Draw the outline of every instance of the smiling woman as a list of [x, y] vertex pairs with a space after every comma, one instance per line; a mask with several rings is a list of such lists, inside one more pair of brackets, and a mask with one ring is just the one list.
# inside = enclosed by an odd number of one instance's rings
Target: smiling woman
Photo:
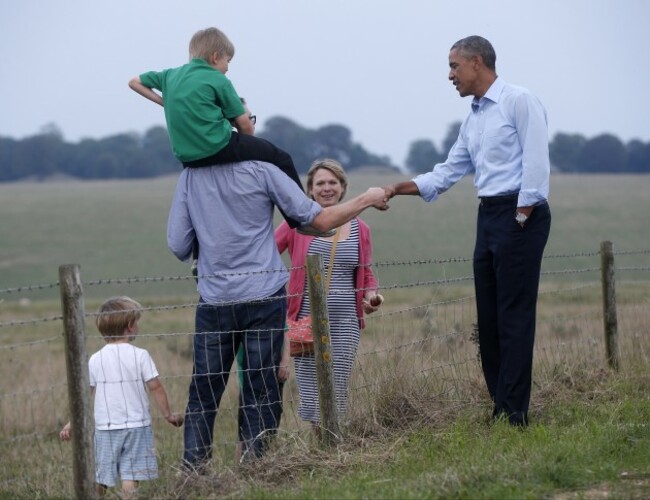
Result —
[[[327, 301], [330, 324], [330, 334], [338, 414], [342, 415], [346, 411], [348, 384], [358, 349], [361, 330], [364, 326], [363, 315], [375, 312], [383, 302], [383, 298], [377, 294], [377, 281], [371, 269], [371, 235], [368, 225], [357, 217], [337, 228], [333, 237], [312, 237], [299, 234], [284, 222], [276, 230], [276, 240], [280, 253], [288, 248], [291, 259], [291, 272], [288, 287], [288, 317], [292, 320], [306, 318], [310, 312], [310, 299], [307, 293], [307, 278], [305, 270], [306, 255], [322, 255], [324, 268], [332, 266]], [[347, 175], [340, 162], [330, 159], [315, 161], [309, 169], [307, 180], [307, 194], [323, 207], [335, 206], [343, 199], [348, 187]], [[314, 353], [295, 356], [295, 368], [300, 396], [299, 414], [303, 420], [310, 422], [315, 430], [319, 430], [320, 416]]]
[[343, 169], [337, 161], [327, 159], [315, 163], [310, 170], [308, 175], [307, 186], [308, 195], [324, 207], [336, 205], [342, 200], [347, 190], [347, 177]]

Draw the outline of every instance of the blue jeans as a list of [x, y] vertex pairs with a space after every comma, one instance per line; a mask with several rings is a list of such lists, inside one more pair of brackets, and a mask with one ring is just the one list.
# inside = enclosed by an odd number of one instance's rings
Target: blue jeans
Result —
[[244, 379], [240, 408], [244, 416], [242, 428], [243, 449], [249, 457], [258, 457], [267, 449], [269, 438], [276, 432], [282, 409], [280, 392], [276, 373], [281, 360], [284, 338], [284, 326], [286, 318], [286, 293], [283, 287], [271, 296], [257, 301], [223, 305], [213, 305], [201, 302], [197, 308], [194, 341], [194, 367], [189, 389], [189, 397], [185, 415], [184, 444], [184, 463], [190, 467], [199, 468], [211, 458], [214, 426], [220, 401], [228, 381], [230, 370], [240, 344], [244, 347], [243, 363]]

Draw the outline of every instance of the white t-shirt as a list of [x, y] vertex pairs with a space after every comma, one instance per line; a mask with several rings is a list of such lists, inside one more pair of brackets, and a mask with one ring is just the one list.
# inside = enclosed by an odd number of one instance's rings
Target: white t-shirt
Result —
[[89, 364], [90, 385], [95, 388], [94, 410], [95, 426], [97, 430], [109, 430], [142, 427], [151, 425], [151, 420], [148, 397], [145, 384], [150, 380], [158, 376], [155, 364], [147, 351], [127, 343], [109, 343], [90, 357]]

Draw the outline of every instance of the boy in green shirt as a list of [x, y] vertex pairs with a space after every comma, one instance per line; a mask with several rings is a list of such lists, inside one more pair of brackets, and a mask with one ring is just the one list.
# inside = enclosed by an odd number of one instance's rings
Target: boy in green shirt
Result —
[[[272, 163], [276, 165], [304, 190], [290, 155], [264, 139], [254, 137], [254, 123], [229, 79], [225, 75], [235, 51], [232, 43], [223, 32], [215, 27], [198, 31], [192, 38], [189, 46], [190, 62], [179, 67], [164, 70], [147, 72], [131, 79], [128, 84], [134, 91], [164, 108], [167, 127], [173, 151], [184, 167], [200, 167], [254, 160]], [[283, 214], [289, 225], [305, 235], [325, 236], [310, 226], [302, 226], [296, 221]], [[233, 127], [240, 133], [233, 133]], [[153, 90], [161, 91], [162, 96]]]

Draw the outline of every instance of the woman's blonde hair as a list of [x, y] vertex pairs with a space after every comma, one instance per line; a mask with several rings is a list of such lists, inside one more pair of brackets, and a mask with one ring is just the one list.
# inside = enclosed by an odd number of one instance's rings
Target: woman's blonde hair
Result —
[[139, 320], [142, 314], [142, 306], [136, 301], [126, 296], [108, 298], [99, 308], [95, 321], [97, 328], [103, 337], [108, 341], [114, 339], [123, 337], [127, 329], [135, 322]]
[[307, 193], [310, 193], [313, 187], [313, 179], [317, 170], [322, 169], [327, 169], [338, 179], [342, 187], [342, 192], [339, 201], [343, 199], [347, 191], [348, 183], [347, 176], [343, 167], [337, 160], [327, 158], [325, 159], [320, 159], [313, 162], [308, 171], [307, 178]]
[[193, 36], [189, 45], [189, 54], [190, 60], [194, 58], [199, 58], [209, 62], [210, 56], [216, 52], [219, 57], [226, 56], [230, 58], [234, 57], [235, 51], [234, 46], [225, 34], [217, 28], [212, 27], [196, 32]]

